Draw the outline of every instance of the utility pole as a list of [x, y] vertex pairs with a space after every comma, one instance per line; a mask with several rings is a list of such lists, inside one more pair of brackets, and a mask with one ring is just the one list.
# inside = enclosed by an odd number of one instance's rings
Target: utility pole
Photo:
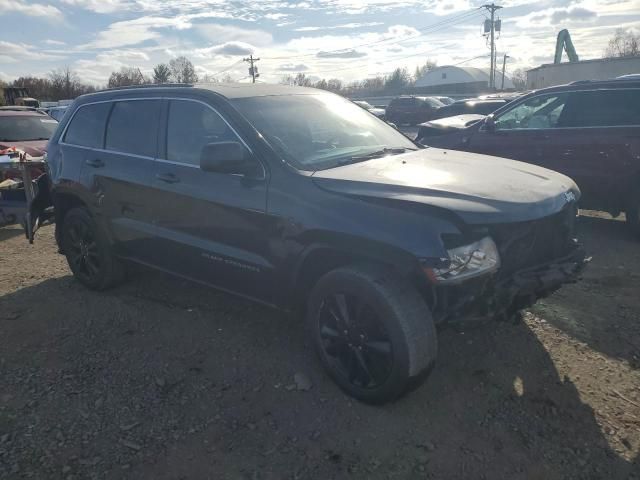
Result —
[[505, 76], [506, 62], [507, 58], [511, 58], [506, 54], [505, 54], [503, 59], [502, 76], [501, 90], [503, 91], [504, 90]]
[[503, 7], [495, 5], [493, 2], [492, 4], [488, 4], [481, 6], [489, 11], [491, 15], [490, 24], [490, 31], [491, 53], [491, 63], [489, 85], [490, 89], [495, 89], [495, 72], [496, 68], [495, 55], [496, 51], [495, 46], [495, 33], [496, 27], [495, 16], [495, 12]]
[[256, 79], [256, 77], [259, 77], [259, 72], [258, 74], [257, 67], [253, 65], [261, 59], [259, 58], [254, 58], [251, 54], [249, 58], [244, 58], [243, 61], [248, 62], [250, 63], [249, 74], [250, 74], [252, 78], [252, 82], [255, 83]]

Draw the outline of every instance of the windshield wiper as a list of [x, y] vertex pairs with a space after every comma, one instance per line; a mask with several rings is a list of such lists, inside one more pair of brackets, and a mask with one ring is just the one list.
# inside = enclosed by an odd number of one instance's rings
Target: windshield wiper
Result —
[[356, 156], [352, 156], [347, 159], [338, 162], [338, 166], [346, 165], [352, 163], [356, 163], [362, 161], [383, 157], [389, 155], [395, 155], [403, 153], [407, 151], [416, 151], [413, 149], [402, 147], [391, 147], [389, 148], [385, 148], [363, 155]]

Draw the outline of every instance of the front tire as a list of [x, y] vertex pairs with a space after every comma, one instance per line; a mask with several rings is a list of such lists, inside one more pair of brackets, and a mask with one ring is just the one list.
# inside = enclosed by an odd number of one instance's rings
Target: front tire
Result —
[[428, 307], [413, 286], [403, 279], [381, 267], [364, 265], [343, 267], [329, 272], [318, 281], [310, 295], [307, 313], [307, 322], [312, 341], [322, 364], [332, 378], [346, 393], [366, 403], [381, 404], [398, 398], [421, 383], [433, 367], [437, 353], [436, 330]]
[[86, 208], [78, 207], [70, 210], [64, 217], [62, 229], [62, 242], [63, 250], [70, 268], [74, 276], [80, 283], [93, 290], [104, 290], [121, 282], [124, 278], [124, 268], [120, 261], [115, 257], [107, 237]]

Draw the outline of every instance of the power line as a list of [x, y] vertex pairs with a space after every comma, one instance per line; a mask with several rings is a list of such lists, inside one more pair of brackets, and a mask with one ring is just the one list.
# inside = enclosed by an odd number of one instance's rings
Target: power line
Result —
[[464, 13], [441, 21], [428, 26], [416, 29], [422, 34], [395, 40], [392, 38], [388, 38], [366, 43], [356, 45], [344, 48], [326, 51], [321, 51], [314, 53], [297, 55], [274, 57], [265, 57], [265, 59], [272, 60], [294, 59], [301, 58], [316, 57], [319, 53], [328, 54], [346, 52], [351, 51], [358, 48], [376, 45], [384, 43], [387, 45], [392, 45], [420, 38], [428, 34], [477, 18], [484, 15], [477, 9], [472, 10]]
[[[414, 57], [426, 55], [440, 50], [444, 48], [454, 47], [457, 44], [448, 44], [437, 48], [409, 55], [397, 57], [392, 57], [382, 62], [373, 62], [378, 65], [383, 64]], [[323, 71], [307, 71], [303, 73], [319, 74], [350, 70], [361, 68], [371, 62], [366, 62], [355, 65], [352, 65], [348, 67], [336, 69], [332, 69]]]

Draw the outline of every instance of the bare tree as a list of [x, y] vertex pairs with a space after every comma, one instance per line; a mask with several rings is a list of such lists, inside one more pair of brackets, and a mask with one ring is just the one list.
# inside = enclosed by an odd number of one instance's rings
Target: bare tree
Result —
[[135, 85], [141, 85], [149, 82], [149, 80], [145, 78], [139, 68], [133, 67], [123, 67], [117, 72], [112, 72], [107, 83], [109, 88]]
[[413, 80], [414, 82], [425, 75], [428, 72], [436, 68], [437, 68], [437, 63], [438, 62], [427, 59], [426, 63], [425, 64], [421, 66], [417, 66], [415, 71]]
[[515, 69], [511, 74], [511, 79], [514, 86], [516, 90], [526, 90], [527, 86], [527, 82], [526, 71], [523, 69]]
[[77, 96], [80, 83], [79, 79], [75, 71], [73, 71], [69, 66], [65, 66], [59, 69], [51, 71], [48, 75], [54, 95], [59, 98], [65, 98], [70, 99]]
[[154, 67], [153, 81], [158, 84], [162, 84], [170, 82], [171, 76], [171, 70], [167, 64], [160, 63]]
[[629, 57], [640, 56], [640, 35], [635, 34], [630, 30], [618, 29], [609, 42], [604, 54], [605, 57]]
[[231, 83], [235, 82], [235, 79], [228, 73], [224, 75], [223, 76], [221, 79], [221, 83]]
[[179, 83], [195, 83], [199, 80], [191, 61], [184, 56], [180, 56], [171, 60], [169, 66], [173, 80]]
[[392, 91], [396, 91], [401, 89], [407, 86], [411, 83], [411, 77], [406, 68], [396, 68], [386, 79], [385, 84], [385, 88]]

